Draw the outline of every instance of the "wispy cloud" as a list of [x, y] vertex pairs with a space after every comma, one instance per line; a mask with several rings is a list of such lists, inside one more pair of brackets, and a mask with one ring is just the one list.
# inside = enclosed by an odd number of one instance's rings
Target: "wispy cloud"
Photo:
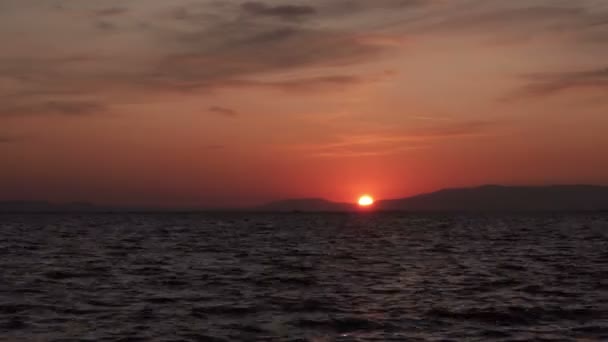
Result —
[[566, 92], [571, 92], [608, 91], [608, 68], [594, 70], [571, 72], [549, 73], [541, 73], [524, 76], [528, 82], [523, 88], [510, 96], [509, 99], [518, 98], [531, 98], [551, 96], [560, 94]]
[[242, 4], [241, 6], [243, 10], [250, 14], [255, 15], [277, 17], [287, 20], [295, 20], [303, 17], [312, 15], [316, 13], [316, 9], [314, 7], [305, 5], [268, 5], [264, 3], [250, 1]]
[[206, 148], [210, 150], [218, 150], [225, 149], [226, 147], [225, 145], [217, 144], [211, 144], [206, 146]]
[[210, 45], [222, 45], [210, 54], [206, 45], [201, 45], [200, 40], [212, 33], [205, 30], [198, 32], [176, 33], [176, 41], [183, 42], [186, 53], [174, 52], [161, 59], [162, 80], [180, 82], [186, 81], [209, 87], [229, 81], [243, 79], [270, 73], [298, 70], [314, 67], [322, 67], [341, 66], [358, 63], [372, 59], [390, 48], [360, 40], [358, 34], [304, 28], [282, 27], [270, 28], [264, 25], [257, 28], [253, 24], [251, 30], [245, 32], [239, 27], [228, 25], [218, 37], [222, 41], [210, 41]]
[[78, 100], [74, 101], [64, 100], [51, 100], [53, 101], [35, 102], [30, 102], [18, 101], [6, 103], [4, 106], [0, 106], [0, 117], [5, 116], [41, 115], [54, 115], [75, 116], [95, 114], [100, 114], [105, 112], [106, 106], [98, 102]]
[[[90, 37], [107, 47], [103, 55], [80, 49], [75, 49], [76, 45], [52, 36], [65, 30], [66, 37], [80, 30], [79, 39], [86, 45], [82, 38], [88, 31], [76, 25], [82, 21], [73, 21], [58, 24], [53, 33], [41, 33], [39, 37], [48, 36], [58, 44], [71, 44], [65, 52], [36, 55], [37, 51], [17, 52], [11, 57], [0, 55], [0, 71], [3, 75], [19, 84], [8, 91], [13, 99], [0, 105], [1, 115], [41, 113], [45, 110], [50, 114], [82, 114], [96, 112], [113, 104], [108, 94], [119, 93], [122, 98], [132, 98], [138, 94], [154, 92], [187, 92], [248, 86], [289, 91], [313, 91], [318, 85], [320, 92], [332, 86], [342, 86], [359, 82], [358, 76], [329, 76], [276, 81], [263, 79], [269, 74], [304, 70], [310, 68], [352, 65], [371, 60], [398, 46], [382, 43], [376, 38], [363, 39], [361, 34], [355, 30], [340, 30], [307, 25], [298, 22], [268, 21], [264, 17], [296, 18], [316, 15], [316, 9], [311, 5], [286, 5], [269, 2], [247, 2], [239, 6], [179, 2], [179, 5], [164, 7], [177, 11], [171, 16], [163, 16], [158, 11], [141, 17], [142, 26], [134, 26], [129, 22], [117, 21], [116, 17], [131, 11], [135, 17], [144, 15], [134, 5], [91, 10], [97, 17], [91, 26], [102, 31], [121, 31], [121, 35]], [[87, 11], [74, 12], [65, 9], [49, 17], [74, 16]], [[126, 36], [138, 43], [136, 48], [119, 41]], [[31, 47], [45, 43], [36, 36], [32, 36]], [[86, 98], [92, 97], [109, 102], [92, 104]], [[37, 7], [32, 4], [32, 9], [24, 6], [20, 10], [27, 12]], [[114, 39], [120, 48], [112, 49]]]
[[217, 106], [213, 106], [208, 109], [210, 113], [212, 113], [226, 117], [230, 117], [232, 118], [237, 116], [238, 114], [236, 111], [228, 108]]
[[313, 156], [322, 157], [341, 157], [374, 156], [400, 153], [405, 151], [430, 147], [434, 143], [444, 140], [486, 136], [495, 134], [494, 130], [497, 125], [493, 123], [480, 121], [474, 121], [419, 129], [408, 132], [397, 132], [393, 130], [383, 130], [367, 134], [345, 135], [339, 136], [334, 142], [319, 143], [291, 146], [295, 149]]
[[[324, 91], [371, 81], [369, 77], [350, 71], [328, 72], [329, 76], [276, 80], [273, 75], [323, 68], [344, 68], [378, 61], [409, 46], [412, 37], [423, 34], [485, 34], [495, 37], [516, 35], [524, 38], [538, 34], [554, 34], [573, 38], [563, 42], [565, 48], [608, 41], [608, 7], [601, 1], [588, 0], [574, 1], [532, 0], [528, 1], [418, 0], [315, 0], [287, 4], [281, 1], [211, 2], [195, 2], [179, 0], [151, 5], [147, 2], [128, 1], [111, 3], [105, 7], [90, 2], [56, 1], [61, 10], [44, 2], [29, 2], [9, 0], [3, 6], [0, 18], [10, 29], [0, 33], [0, 38], [14, 40], [8, 32], [18, 32], [27, 24], [8, 20], [15, 17], [36, 18], [40, 23], [25, 30], [36, 33], [20, 38], [19, 44], [6, 45], [0, 56], [0, 74], [11, 81], [11, 87], [0, 89], [10, 100], [0, 102], [0, 115], [42, 113], [71, 115], [99, 112], [113, 104], [111, 94], [119, 93], [122, 98], [130, 99], [139, 94], [203, 91], [247, 86], [295, 92]], [[586, 75], [571, 75], [531, 84], [527, 91], [531, 93], [548, 94], [575, 88], [605, 89], [605, 78]], [[48, 41], [62, 48], [48, 49]], [[97, 103], [89, 103], [90, 98], [99, 99]], [[393, 19], [386, 25], [386, 16]]]
[[490, 36], [497, 40], [507, 37], [525, 40], [542, 36], [557, 36], [562, 38], [569, 38], [569, 44], [587, 44], [594, 41], [593, 36], [604, 36], [608, 31], [608, 7], [600, 1], [588, 0], [568, 1], [531, 0], [529, 1], [466, 1], [452, 2], [453, 6], [449, 6], [442, 12], [438, 12], [436, 18], [429, 17], [421, 22], [419, 28], [424, 29], [447, 31], [454, 33], [465, 32]]
[[3, 136], [5, 135], [0, 135], [0, 144], [10, 144], [14, 143], [18, 141], [18, 139], [12, 136], [7, 136], [9, 135]]
[[107, 21], [99, 21], [98, 23], [97, 21], [96, 27], [100, 29], [100, 30], [109, 31], [114, 30], [118, 27], [112, 23]]
[[398, 11], [403, 10], [407, 11], [412, 9], [423, 8], [433, 5], [434, 0], [376, 0], [372, 1], [366, 0], [335, 0], [333, 1], [319, 1], [326, 11], [333, 14], [342, 14], [363, 13], [378, 10]]
[[94, 11], [95, 16], [105, 17], [109, 17], [116, 16], [124, 14], [128, 12], [128, 9], [124, 7], [108, 7], [110, 8], [106, 8]]
[[291, 78], [279, 80], [248, 80], [244, 79], [238, 80], [227, 80], [226, 82], [217, 84], [217, 88], [249, 88], [266, 89], [298, 94], [313, 93], [318, 93], [327, 91], [340, 90], [353, 86], [366, 83], [371, 83], [380, 80], [383, 75], [376, 77], [371, 77], [365, 78], [352, 75], [331, 75], [333, 76], [307, 77]]

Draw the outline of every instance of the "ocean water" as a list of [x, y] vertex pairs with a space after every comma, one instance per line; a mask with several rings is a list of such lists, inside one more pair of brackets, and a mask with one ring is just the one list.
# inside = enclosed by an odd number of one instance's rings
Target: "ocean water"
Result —
[[0, 215], [0, 341], [486, 341], [491, 340], [608, 341], [608, 214], [467, 215], [364, 214], [110, 214]]

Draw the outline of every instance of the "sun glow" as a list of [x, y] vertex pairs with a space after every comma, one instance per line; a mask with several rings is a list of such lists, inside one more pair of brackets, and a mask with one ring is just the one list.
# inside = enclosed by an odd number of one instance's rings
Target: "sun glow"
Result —
[[358, 201], [359, 206], [364, 207], [368, 207], [374, 204], [374, 198], [368, 195], [364, 195], [360, 197]]

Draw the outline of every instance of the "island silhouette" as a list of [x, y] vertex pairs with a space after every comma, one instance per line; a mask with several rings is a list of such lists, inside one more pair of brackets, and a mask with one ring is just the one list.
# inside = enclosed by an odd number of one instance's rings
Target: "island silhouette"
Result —
[[[484, 186], [465, 188], [451, 188], [429, 193], [402, 198], [378, 200], [369, 211], [464, 211], [485, 212], [510, 211], [608, 211], [608, 186], [584, 185], [520, 186], [484, 185]], [[126, 211], [176, 211], [175, 207], [170, 209], [143, 207], [129, 207], [105, 206], [86, 203], [77, 203], [59, 204], [42, 201], [0, 201], [0, 212], [103, 212]], [[282, 212], [339, 212], [360, 211], [359, 207], [354, 203], [335, 202], [321, 198], [297, 198], [276, 201], [255, 207], [243, 208], [229, 208], [223, 209], [229, 211]], [[208, 209], [191, 207], [182, 209], [189, 211], [204, 211]]]
[[[378, 211], [476, 211], [480, 212], [489, 211], [601, 211], [608, 210], [608, 186], [582, 185], [523, 186], [522, 186], [483, 185], [478, 187], [444, 189], [434, 192], [404, 198], [379, 200], [374, 203], [373, 210]], [[267, 204], [257, 209], [267, 211], [346, 211], [359, 210], [355, 204], [334, 202], [322, 199], [288, 199]]]

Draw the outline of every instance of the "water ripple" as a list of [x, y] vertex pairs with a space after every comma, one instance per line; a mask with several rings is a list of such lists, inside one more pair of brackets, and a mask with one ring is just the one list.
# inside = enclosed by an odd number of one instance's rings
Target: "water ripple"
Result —
[[222, 214], [4, 215], [0, 216], [0, 253], [0, 341], [63, 340], [105, 341], [373, 341], [598, 340], [608, 340], [608, 214], [462, 215], [369, 214]]

